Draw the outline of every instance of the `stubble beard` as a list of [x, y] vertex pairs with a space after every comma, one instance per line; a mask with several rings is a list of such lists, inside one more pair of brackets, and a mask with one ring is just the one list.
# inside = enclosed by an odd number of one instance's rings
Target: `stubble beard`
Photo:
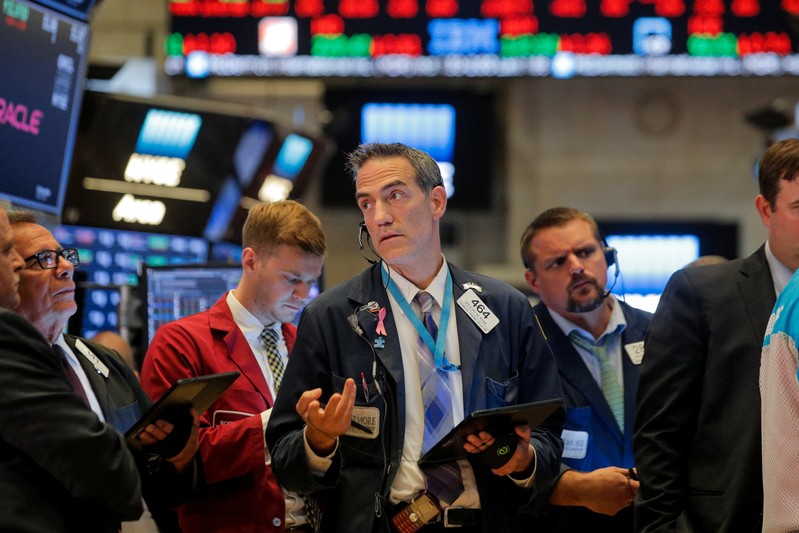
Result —
[[573, 313], [588, 313], [600, 307], [605, 298], [605, 294], [600, 287], [596, 280], [590, 280], [589, 282], [595, 291], [595, 297], [589, 301], [581, 302], [577, 301], [570, 293], [567, 305], [567, 311]]

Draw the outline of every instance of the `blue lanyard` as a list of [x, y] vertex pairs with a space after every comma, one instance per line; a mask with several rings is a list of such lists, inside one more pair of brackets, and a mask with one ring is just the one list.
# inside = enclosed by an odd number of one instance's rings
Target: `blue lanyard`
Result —
[[461, 368], [450, 363], [444, 355], [449, 318], [453, 299], [451, 274], [447, 267], [447, 275], [439, 331], [435, 341], [417, 315], [396, 284], [389, 276], [385, 268], [381, 268], [383, 283], [391, 293], [422, 339], [433, 354], [436, 367], [445, 371], [457, 371]]

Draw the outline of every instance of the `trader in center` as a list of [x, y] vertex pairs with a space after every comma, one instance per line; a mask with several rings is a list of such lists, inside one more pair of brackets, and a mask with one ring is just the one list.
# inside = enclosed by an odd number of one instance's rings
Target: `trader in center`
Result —
[[[531, 290], [542, 299], [534, 308], [535, 319], [543, 340], [538, 349], [554, 352], [559, 369], [567, 414], [563, 433], [564, 449], [561, 475], [539, 498], [535, 505], [549, 532], [598, 531], [633, 532], [632, 503], [639, 487], [632, 448], [633, 421], [639, 376], [638, 366], [644, 351], [644, 339], [651, 317], [650, 313], [632, 307], [611, 294], [620, 273], [615, 249], [608, 247], [595, 220], [587, 213], [570, 207], [553, 207], [539, 214], [524, 231], [520, 245], [525, 277]], [[609, 266], [614, 270], [607, 289]]]
[[341, 532], [435, 531], [456, 527], [461, 532], [511, 531], [539, 488], [548, 484], [559, 472], [563, 411], [559, 408], [541, 424], [507, 427], [508, 461], [501, 465], [488, 466], [480, 460], [497, 448], [494, 435], [484, 432], [469, 435], [462, 447], [468, 457], [420, 467], [417, 460], [468, 414], [478, 410], [560, 398], [561, 391], [554, 358], [534, 351], [535, 332], [531, 306], [523, 295], [502, 282], [463, 270], [444, 260], [439, 233], [440, 221], [446, 211], [447, 197], [437, 163], [428, 154], [401, 144], [363, 144], [347, 157], [364, 223], [360, 227], [359, 244], [368, 244], [378, 259], [364, 273], [322, 294], [303, 312], [293, 353], [266, 432], [277, 478], [287, 489], [314, 493], [323, 503], [322, 530]]

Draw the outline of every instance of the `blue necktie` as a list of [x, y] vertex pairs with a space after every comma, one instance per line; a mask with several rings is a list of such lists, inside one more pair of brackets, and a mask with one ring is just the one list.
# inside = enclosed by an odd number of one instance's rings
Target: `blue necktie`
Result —
[[[424, 433], [422, 449], [422, 455], [426, 452], [445, 436], [454, 426], [454, 419], [452, 411], [452, 399], [447, 372], [436, 367], [432, 352], [420, 336], [417, 343], [417, 352], [422, 396], [425, 413]], [[428, 491], [442, 501], [451, 505], [464, 490], [457, 461], [450, 461], [439, 465], [425, 467], [421, 470], [425, 476]], [[432, 314], [434, 300], [430, 294], [420, 291], [414, 299], [420, 306], [422, 322], [434, 340], [437, 338], [438, 329]]]

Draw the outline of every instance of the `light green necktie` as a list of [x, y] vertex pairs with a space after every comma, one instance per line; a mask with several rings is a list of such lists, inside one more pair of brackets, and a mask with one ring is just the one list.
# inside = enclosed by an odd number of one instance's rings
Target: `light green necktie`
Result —
[[607, 334], [596, 344], [589, 341], [573, 330], [569, 335], [570, 340], [575, 344], [584, 348], [594, 355], [599, 362], [600, 372], [601, 389], [606, 400], [623, 434], [624, 431], [624, 392], [613, 367], [610, 363], [608, 353], [608, 347], [612, 342], [617, 333], [615, 332]]

